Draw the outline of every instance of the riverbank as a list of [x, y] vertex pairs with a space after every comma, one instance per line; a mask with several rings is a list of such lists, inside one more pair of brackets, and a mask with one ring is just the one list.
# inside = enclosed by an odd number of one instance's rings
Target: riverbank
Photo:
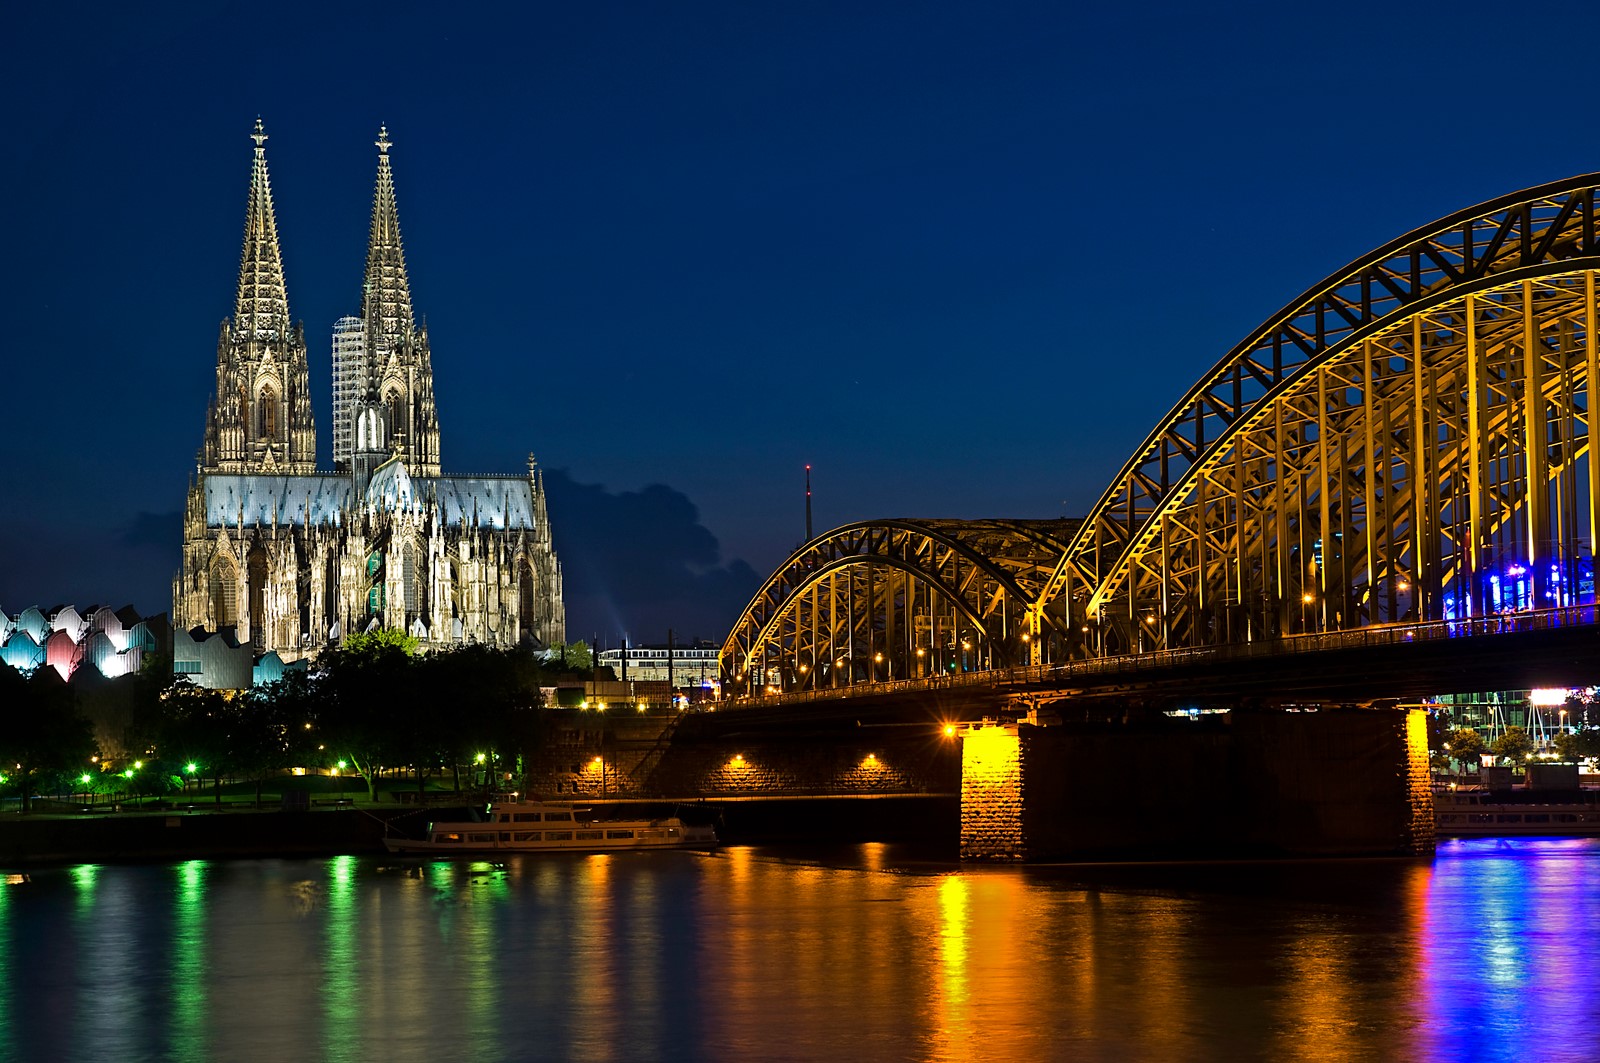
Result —
[[[352, 800], [349, 804], [318, 805], [306, 810], [258, 809], [244, 803], [119, 811], [47, 811], [0, 814], [0, 868], [73, 863], [382, 854], [386, 834], [420, 836], [428, 821], [464, 811], [462, 806], [409, 806]], [[955, 794], [916, 797], [852, 796], [665, 801], [593, 800], [580, 803], [602, 817], [683, 815], [690, 820], [713, 824], [723, 845], [773, 842], [848, 843], [867, 841], [954, 841], [959, 829], [959, 802]]]

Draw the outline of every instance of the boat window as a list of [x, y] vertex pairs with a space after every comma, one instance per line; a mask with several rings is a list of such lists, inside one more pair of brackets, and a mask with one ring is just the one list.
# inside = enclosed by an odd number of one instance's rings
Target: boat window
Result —
[[677, 828], [668, 828], [668, 837], [678, 837], [680, 833]]
[[1522, 822], [1522, 816], [1519, 814], [1502, 814], [1496, 815], [1496, 822], [1501, 823], [1518, 823]]
[[492, 843], [495, 839], [495, 833], [474, 833], [469, 836], [470, 841], [475, 842], [485, 842]]
[[573, 818], [571, 812], [550, 812], [545, 814], [546, 821], [555, 821], [570, 822]]
[[521, 831], [513, 833], [513, 840], [520, 842], [535, 841], [540, 841], [540, 832]]
[[1546, 823], [1550, 822], [1550, 816], [1547, 814], [1528, 814], [1524, 816], [1524, 822], [1531, 823]]
[[1458, 815], [1450, 814], [1442, 814], [1438, 817], [1441, 824], [1457, 823], [1462, 821], [1463, 817]]
[[665, 837], [664, 831], [659, 829], [642, 829], [637, 832], [638, 839], [661, 839]]
[[573, 832], [569, 831], [554, 831], [545, 833], [546, 841], [569, 841], [573, 840]]
[[512, 817], [509, 813], [499, 813], [496, 818], [496, 822], [507, 822], [511, 821]]
[[434, 841], [439, 842], [458, 843], [463, 840], [462, 835], [455, 832], [439, 832], [434, 835]]
[[1579, 818], [1576, 814], [1562, 813], [1555, 816], [1557, 822], [1569, 823], [1578, 822]]
[[513, 818], [517, 822], [539, 822], [542, 814], [536, 813], [516, 813]]
[[605, 832], [606, 839], [630, 839], [634, 837], [634, 831], [630, 830], [609, 830]]
[[604, 831], [592, 830], [590, 831], [577, 831], [575, 836], [577, 840], [601, 840], [604, 836]]

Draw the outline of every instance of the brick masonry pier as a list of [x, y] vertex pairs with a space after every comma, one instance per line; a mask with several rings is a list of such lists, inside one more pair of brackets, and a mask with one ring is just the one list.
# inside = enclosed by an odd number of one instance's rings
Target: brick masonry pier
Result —
[[1308, 856], [1423, 855], [1433, 852], [1434, 831], [1424, 712], [1352, 709], [1311, 712], [1245, 712], [1111, 724], [1034, 725], [992, 723], [963, 732], [960, 846], [963, 859], [1007, 861], [1154, 859], [1211, 859]]

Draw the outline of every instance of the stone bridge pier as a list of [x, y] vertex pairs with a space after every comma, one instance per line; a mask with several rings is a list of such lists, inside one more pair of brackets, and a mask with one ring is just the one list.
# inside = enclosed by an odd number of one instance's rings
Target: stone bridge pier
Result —
[[1108, 724], [986, 721], [962, 732], [960, 852], [964, 860], [1018, 861], [1428, 855], [1434, 850], [1434, 822], [1424, 712], [1416, 710], [1326, 709], [1312, 712], [1244, 711]]

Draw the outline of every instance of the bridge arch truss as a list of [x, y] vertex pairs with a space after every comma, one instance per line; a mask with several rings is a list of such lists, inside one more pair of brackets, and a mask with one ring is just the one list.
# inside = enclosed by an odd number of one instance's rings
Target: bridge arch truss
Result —
[[[835, 688], [865, 681], [917, 678], [1026, 662], [1036, 633], [1029, 628], [1028, 612], [1066, 549], [1078, 521], [917, 520], [900, 519], [858, 523], [835, 529], [802, 546], [776, 571], [752, 600], [722, 648], [724, 689], [752, 693]], [[1042, 638], [1061, 640], [1066, 633], [1052, 620], [1045, 621]]]
[[1035, 605], [1039, 616], [1053, 605], [1091, 632], [1080, 652], [1090, 655], [1229, 643], [1411, 620], [1437, 620], [1593, 600], [1594, 499], [1600, 498], [1600, 463], [1590, 460], [1592, 382], [1600, 381], [1595, 361], [1598, 174], [1506, 196], [1416, 231], [1349, 265], [1273, 316], [1217, 364], [1159, 423], [1097, 502]]
[[1232, 644], [1396, 623], [1448, 620], [1593, 601], [1600, 460], [1594, 453], [1600, 366], [1596, 275], [1600, 268], [1600, 173], [1513, 193], [1404, 235], [1330, 276], [1264, 322], [1190, 388], [1136, 449], [1083, 521], [881, 521], [846, 526], [796, 550], [753, 599], [724, 646], [724, 681], [738, 691], [828, 686], [938, 673], [914, 653], [981, 645], [981, 654], [956, 659], [960, 669]]

